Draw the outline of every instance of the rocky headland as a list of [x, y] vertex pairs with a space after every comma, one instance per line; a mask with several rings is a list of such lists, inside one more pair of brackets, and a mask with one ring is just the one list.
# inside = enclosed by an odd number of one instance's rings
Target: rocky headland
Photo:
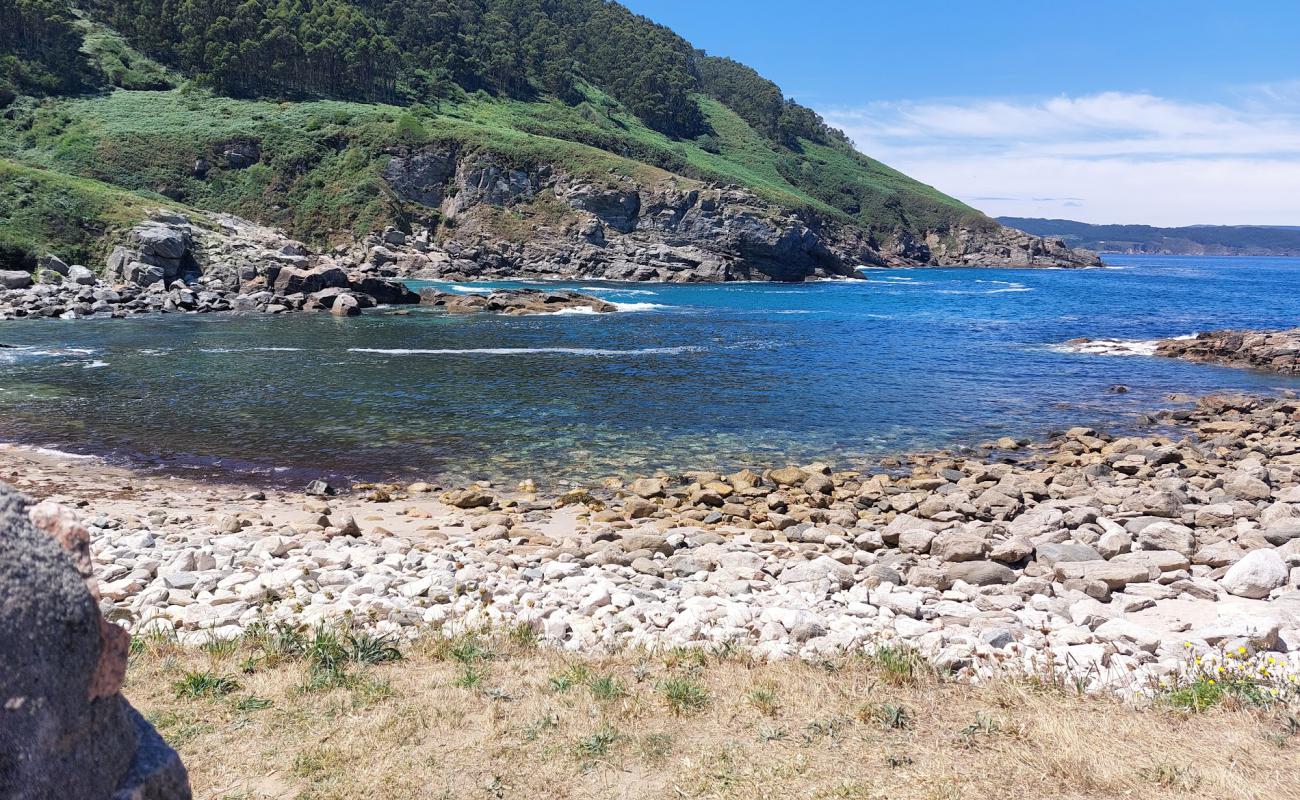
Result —
[[341, 494], [318, 482], [306, 494], [151, 478], [90, 461], [62, 461], [20, 448], [0, 451], [3, 477], [27, 491], [79, 507], [87, 523], [106, 615], [137, 633], [160, 633], [192, 643], [236, 635], [257, 623], [304, 625], [333, 621], [401, 636], [432, 630], [525, 623], [550, 645], [581, 652], [595, 648], [738, 645], [767, 658], [819, 655], [905, 643], [955, 675], [974, 679], [1011, 672], [1066, 676], [1083, 686], [1141, 692], [1184, 674], [1191, 653], [1229, 650], [1275, 661], [1278, 675], [1300, 670], [1300, 400], [1221, 395], [1160, 416], [1161, 433], [1122, 437], [1078, 427], [1036, 444], [997, 441], [984, 459], [939, 452], [907, 457], [877, 472], [836, 470], [822, 463], [722, 474], [656, 475], [545, 495], [532, 486], [363, 485]]
[[[0, 319], [28, 317], [126, 317], [145, 313], [326, 311], [348, 317], [370, 307], [421, 302], [403, 280], [595, 279], [644, 282], [801, 281], [856, 276], [862, 266], [1083, 267], [1101, 265], [1095, 254], [994, 224], [878, 239], [853, 226], [780, 208], [745, 189], [705, 184], [684, 188], [676, 182], [648, 183], [612, 176], [605, 182], [577, 179], [550, 165], [517, 170], [480, 157], [428, 150], [394, 153], [382, 175], [398, 199], [423, 209], [408, 232], [390, 227], [320, 253], [280, 231], [230, 214], [157, 209], [143, 222], [108, 238], [109, 255], [102, 265], [71, 264], [51, 252], [37, 258], [34, 270], [0, 269]], [[438, 302], [450, 310], [465, 311], [475, 304]], [[511, 312], [551, 303], [514, 304]]]
[[557, 164], [518, 169], [486, 156], [449, 149], [424, 148], [396, 151], [383, 170], [383, 177], [397, 197], [439, 220], [455, 220], [455, 227], [436, 236], [422, 230], [411, 237], [387, 233], [353, 258], [391, 260], [414, 276], [452, 280], [527, 278], [583, 278], [622, 281], [711, 282], [738, 280], [802, 281], [815, 278], [854, 277], [861, 266], [1087, 267], [1102, 264], [1094, 252], [1072, 249], [1059, 239], [1043, 238], [993, 224], [878, 238], [852, 225], [780, 207], [741, 187], [678, 181], [649, 181], [611, 175], [605, 182], [576, 177]]

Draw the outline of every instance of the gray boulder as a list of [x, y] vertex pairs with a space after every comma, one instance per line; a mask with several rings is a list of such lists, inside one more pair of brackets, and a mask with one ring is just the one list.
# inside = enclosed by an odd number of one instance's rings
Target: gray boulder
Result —
[[48, 254], [38, 259], [37, 265], [39, 270], [53, 272], [63, 276], [67, 276], [69, 267], [63, 260], [53, 254]]
[[285, 267], [278, 272], [274, 282], [274, 288], [279, 294], [286, 295], [300, 292], [309, 294], [329, 288], [344, 288], [349, 285], [348, 274], [339, 267], [319, 267], [311, 269], [304, 269], [293, 267]]
[[344, 293], [336, 296], [330, 309], [330, 313], [335, 316], [347, 317], [348, 316], [356, 316], [360, 314], [360, 307], [357, 298], [349, 294]]
[[1262, 549], [1249, 552], [1229, 568], [1222, 578], [1221, 583], [1225, 590], [1232, 594], [1242, 597], [1256, 599], [1266, 598], [1272, 590], [1285, 584], [1288, 579], [1289, 573], [1286, 563], [1275, 550]]
[[1051, 567], [1061, 563], [1097, 561], [1103, 560], [1101, 554], [1090, 546], [1076, 542], [1063, 542], [1061, 543], [1045, 543], [1037, 546], [1035, 550], [1036, 559], [1046, 566]]
[[1010, 584], [1016, 581], [1016, 572], [1002, 564], [988, 561], [969, 561], [944, 565], [943, 569], [949, 579], [955, 582], [959, 580], [975, 586], [982, 586], [998, 584]]
[[796, 562], [785, 567], [777, 578], [781, 584], [793, 586], [799, 589], [823, 594], [843, 587], [851, 583], [853, 576], [853, 569], [826, 556], [820, 556], [810, 561]]
[[67, 276], [68, 280], [79, 285], [88, 286], [93, 286], [96, 282], [96, 278], [93, 272], [85, 266], [79, 265], [71, 265], [68, 268]]
[[1173, 551], [1189, 557], [1194, 553], [1196, 544], [1194, 532], [1185, 526], [1167, 521], [1159, 521], [1144, 527], [1138, 535], [1136, 544], [1139, 550], [1162, 551]]
[[125, 281], [143, 287], [151, 286], [166, 279], [166, 272], [163, 267], [134, 260], [126, 265], [123, 277]]
[[19, 270], [0, 270], [0, 288], [7, 289], [23, 289], [32, 286], [32, 275], [27, 272]]
[[52, 798], [190, 800], [187, 775], [179, 758], [120, 694], [129, 640], [124, 630], [105, 621], [99, 612], [86, 532], [69, 510], [47, 503], [32, 508], [26, 499], [9, 487], [0, 485], [0, 597], [0, 664], [0, 797], [16, 800], [44, 800]]
[[178, 261], [184, 258], [190, 249], [190, 237], [187, 231], [159, 223], [149, 223], [135, 228], [134, 235], [144, 256], [171, 261]]

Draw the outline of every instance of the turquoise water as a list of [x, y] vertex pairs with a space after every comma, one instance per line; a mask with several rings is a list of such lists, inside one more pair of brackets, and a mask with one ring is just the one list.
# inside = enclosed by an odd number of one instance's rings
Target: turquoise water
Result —
[[[574, 480], [668, 468], [725, 468], [829, 457], [845, 465], [891, 453], [972, 443], [1003, 435], [1035, 435], [1069, 424], [1126, 425], [1176, 392], [1300, 388], [1297, 379], [1148, 357], [1079, 354], [1054, 346], [1078, 336], [1142, 340], [1220, 327], [1278, 327], [1300, 325], [1300, 259], [1114, 257], [1115, 269], [1075, 271], [953, 269], [869, 271], [863, 282], [689, 286], [565, 283], [624, 305], [620, 314], [531, 317], [449, 316], [426, 310], [339, 319], [328, 316], [163, 316], [122, 321], [19, 321], [0, 324], [0, 387], [0, 441], [23, 442], [181, 471], [234, 474], [292, 483], [320, 475], [355, 479], [424, 477]], [[1130, 387], [1126, 395], [1108, 391], [1114, 383]]]

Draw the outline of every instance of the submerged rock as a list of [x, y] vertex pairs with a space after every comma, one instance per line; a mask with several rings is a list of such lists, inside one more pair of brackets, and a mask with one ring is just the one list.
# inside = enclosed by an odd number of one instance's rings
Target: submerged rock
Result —
[[588, 311], [594, 313], [609, 313], [617, 310], [616, 306], [596, 297], [571, 291], [550, 291], [526, 289], [497, 290], [488, 295], [449, 293], [430, 287], [421, 290], [419, 294], [421, 304], [439, 307], [456, 314], [484, 312], [492, 312], [513, 315], [544, 314], [565, 311]]

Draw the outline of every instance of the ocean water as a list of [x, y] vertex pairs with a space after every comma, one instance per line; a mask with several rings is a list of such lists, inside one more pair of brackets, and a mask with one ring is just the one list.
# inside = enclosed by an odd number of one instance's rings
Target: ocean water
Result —
[[[1300, 389], [1300, 381], [1264, 373], [1193, 364], [1141, 355], [1102, 355], [1069, 351], [1060, 343], [1081, 335], [1138, 342], [1223, 327], [1286, 327], [1300, 324], [1300, 259], [1112, 256], [1113, 268], [1083, 271], [976, 269], [869, 270], [862, 281], [684, 286], [579, 282], [562, 284], [620, 303], [620, 313], [528, 317], [452, 316], [424, 309], [341, 320], [324, 315], [254, 316], [202, 315], [95, 321], [18, 321], [0, 325], [0, 439], [177, 471], [291, 484], [319, 476], [356, 479], [536, 479], [542, 484], [661, 469], [732, 468], [826, 458], [847, 466], [906, 451], [972, 444], [1002, 435], [1036, 435], [1071, 424], [1129, 426], [1141, 412], [1168, 406], [1170, 393]], [[484, 291], [483, 284], [454, 286], [456, 291]]]

